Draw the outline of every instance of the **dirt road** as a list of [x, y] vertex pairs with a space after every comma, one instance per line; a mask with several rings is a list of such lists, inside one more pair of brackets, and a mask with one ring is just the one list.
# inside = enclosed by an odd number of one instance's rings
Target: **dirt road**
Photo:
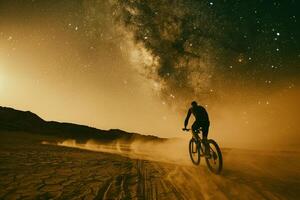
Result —
[[300, 195], [300, 154], [296, 152], [270, 152], [235, 150], [224, 151], [224, 172], [218, 176], [209, 172], [203, 162], [199, 167], [184, 163], [176, 163], [148, 160], [135, 159], [120, 155], [110, 153], [96, 152], [54, 145], [45, 145], [40, 142], [46, 138], [27, 134], [0, 133], [0, 199], [173, 199], [283, 199], [299, 199]]

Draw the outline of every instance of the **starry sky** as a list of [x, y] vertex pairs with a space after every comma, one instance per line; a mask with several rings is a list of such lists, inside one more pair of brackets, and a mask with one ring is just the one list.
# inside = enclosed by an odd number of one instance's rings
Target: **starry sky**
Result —
[[300, 148], [298, 120], [299, 106], [300, 49], [299, 2], [292, 0], [285, 1], [271, 0], [236, 1], [232, 0], [166, 0], [160, 1], [102, 0], [44, 1], [40, 0], [8, 1], [0, 0], [0, 105], [35, 112], [45, 119], [73, 122], [92, 126], [102, 129], [118, 128], [144, 134], [153, 134], [163, 137], [182, 137], [180, 130], [189, 104], [194, 99], [206, 107], [210, 115], [211, 123], [210, 136], [218, 140], [221, 145], [237, 147], [260, 148], [277, 147], [279, 143], [284, 148]]

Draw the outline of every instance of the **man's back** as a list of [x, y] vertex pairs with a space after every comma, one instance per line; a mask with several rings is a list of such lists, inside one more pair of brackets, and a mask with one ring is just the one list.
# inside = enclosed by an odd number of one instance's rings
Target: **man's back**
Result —
[[208, 114], [205, 108], [199, 105], [198, 105], [196, 101], [193, 101], [191, 104], [192, 106], [188, 111], [186, 118], [184, 122], [184, 127], [186, 128], [188, 124], [189, 119], [191, 115], [192, 114], [193, 114], [196, 120], [195, 121], [193, 125], [192, 124], [192, 129], [195, 130], [199, 128], [200, 127], [205, 128], [205, 135], [207, 136], [209, 124], [210, 124]]
[[199, 105], [198, 105], [195, 107], [190, 108], [191, 112], [192, 112], [196, 119], [196, 121], [209, 122], [209, 119], [208, 114], [205, 108]]

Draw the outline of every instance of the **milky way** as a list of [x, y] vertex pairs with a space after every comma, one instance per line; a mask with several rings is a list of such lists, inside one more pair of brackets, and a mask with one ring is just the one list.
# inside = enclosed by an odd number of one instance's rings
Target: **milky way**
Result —
[[141, 44], [156, 61], [145, 66], [148, 72], [148, 76], [162, 84], [162, 96], [171, 101], [175, 97], [182, 98], [194, 96], [199, 99], [204, 99], [208, 97], [214, 97], [218, 91], [227, 86], [239, 85], [241, 87], [253, 84], [263, 87], [270, 87], [270, 83], [275, 83], [283, 80], [288, 82], [287, 84], [294, 85], [293, 81], [299, 76], [300, 53], [299, 36], [300, 29], [297, 12], [300, 7], [296, 1], [285, 2], [281, 1], [211, 1], [181, 0], [173, 1], [169, 0], [163, 1], [134, 1], [120, 0], [115, 3], [114, 7], [117, 19], [129, 32], [133, 33], [134, 42]]

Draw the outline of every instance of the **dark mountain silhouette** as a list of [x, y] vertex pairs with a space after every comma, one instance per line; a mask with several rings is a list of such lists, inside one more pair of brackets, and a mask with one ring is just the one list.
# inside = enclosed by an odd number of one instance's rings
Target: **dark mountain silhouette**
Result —
[[85, 141], [91, 139], [105, 141], [111, 141], [120, 139], [129, 141], [137, 139], [142, 140], [166, 140], [152, 135], [142, 135], [135, 133], [131, 133], [127, 132], [117, 129], [106, 130], [102, 130], [87, 126], [69, 123], [64, 123], [53, 121], [46, 121], [41, 118], [37, 115], [29, 111], [23, 111], [12, 109], [14, 108], [2, 107], [0, 105], [0, 131], [10, 131], [27, 132], [44, 135], [59, 136], [57, 137], [64, 138], [75, 139], [79, 141]]

